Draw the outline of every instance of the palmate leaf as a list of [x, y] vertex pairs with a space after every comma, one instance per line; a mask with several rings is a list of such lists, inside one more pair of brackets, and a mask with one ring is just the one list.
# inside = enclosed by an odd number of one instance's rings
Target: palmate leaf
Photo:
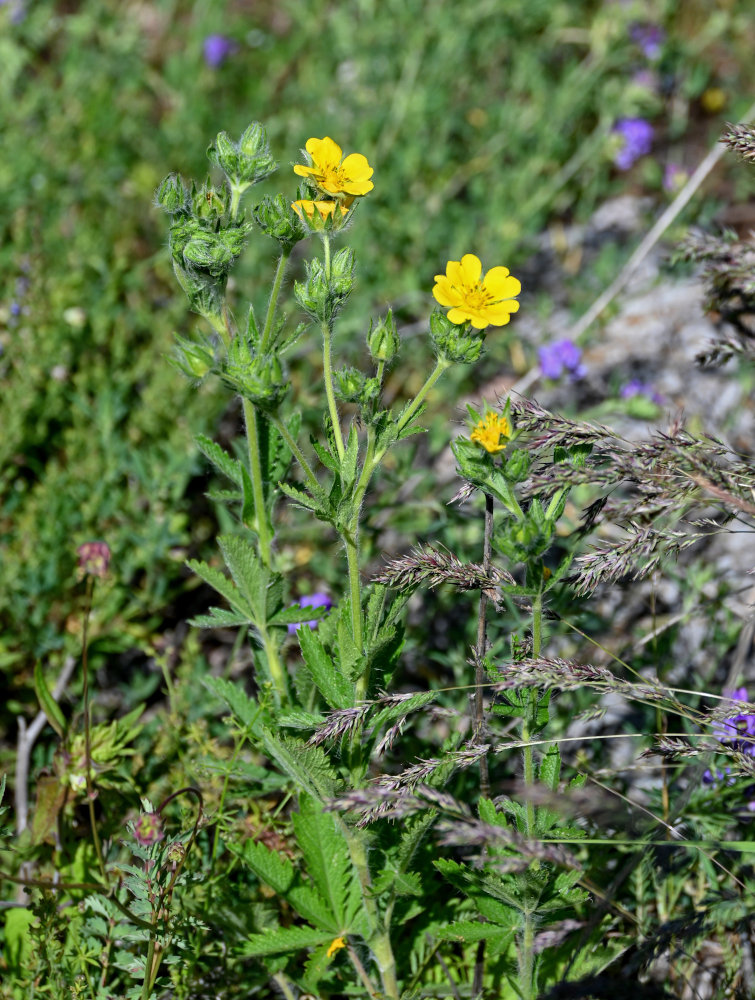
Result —
[[438, 859], [433, 862], [434, 866], [457, 888], [464, 892], [476, 905], [480, 914], [492, 922], [508, 928], [518, 927], [520, 922], [520, 901], [513, 880], [493, 873], [473, 871], [464, 865], [450, 859]]
[[261, 934], [251, 935], [241, 947], [241, 954], [250, 957], [256, 957], [288, 953], [295, 953], [305, 948], [331, 943], [333, 939], [332, 931], [322, 930], [310, 927], [295, 927], [291, 928], [282, 928]]
[[494, 952], [499, 953], [509, 946], [516, 932], [516, 928], [503, 928], [498, 924], [460, 920], [440, 927], [435, 932], [435, 936], [441, 940], [461, 942], [466, 944], [475, 943], [484, 940], [491, 942]]
[[347, 921], [346, 906], [349, 884], [353, 876], [348, 847], [332, 813], [325, 813], [317, 802], [309, 796], [300, 795], [299, 812], [293, 814], [292, 818], [298, 844], [304, 856], [307, 871], [323, 897], [327, 900], [339, 926], [345, 926]]
[[229, 610], [212, 607], [207, 615], [198, 615], [191, 619], [190, 624], [195, 627], [203, 628], [232, 627], [242, 626], [250, 624], [248, 617]]

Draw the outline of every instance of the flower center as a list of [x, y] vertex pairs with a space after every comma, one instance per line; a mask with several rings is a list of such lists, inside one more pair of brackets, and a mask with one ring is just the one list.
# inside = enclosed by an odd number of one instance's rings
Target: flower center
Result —
[[477, 282], [474, 286], [464, 286], [464, 295], [465, 303], [469, 308], [476, 309], [482, 309], [489, 305], [493, 300], [490, 294], [481, 282]]

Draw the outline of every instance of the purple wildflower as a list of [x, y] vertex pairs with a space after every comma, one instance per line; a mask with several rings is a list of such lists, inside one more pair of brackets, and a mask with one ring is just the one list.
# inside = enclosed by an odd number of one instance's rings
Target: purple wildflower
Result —
[[[755, 714], [745, 712], [737, 714], [727, 719], [722, 723], [713, 724], [713, 735], [722, 742], [730, 744], [736, 749], [751, 756], [755, 756]], [[729, 692], [724, 691], [724, 695], [734, 701], [748, 701], [746, 688], [742, 687]]]
[[582, 350], [572, 341], [568, 339], [564, 339], [539, 348], [539, 362], [542, 373], [546, 378], [559, 379], [564, 373], [568, 373], [573, 380], [583, 377], [587, 371], [586, 367], [581, 363]]
[[658, 393], [653, 390], [651, 386], [637, 379], [633, 379], [622, 388], [620, 393], [621, 399], [629, 399], [639, 395], [645, 396], [653, 402], [660, 405], [664, 402], [663, 397]]
[[628, 170], [641, 157], [650, 151], [653, 139], [654, 129], [648, 122], [641, 118], [625, 118], [618, 121], [613, 130], [623, 141], [622, 145], [614, 155], [614, 163], [620, 170]]
[[77, 551], [79, 572], [82, 576], [89, 575], [101, 578], [106, 578], [111, 556], [110, 547], [103, 541], [92, 541], [84, 543], [78, 547]]
[[656, 60], [660, 56], [665, 38], [665, 33], [660, 26], [653, 24], [648, 24], [636, 23], [630, 29], [630, 37], [634, 44], [638, 46], [648, 60]]
[[223, 63], [236, 49], [236, 45], [232, 40], [221, 34], [213, 34], [204, 39], [203, 52], [205, 62], [210, 69], [218, 69]]
[[[333, 606], [333, 601], [327, 594], [320, 592], [315, 593], [301, 597], [297, 603], [302, 608], [310, 607], [317, 608], [323, 607], [329, 612]], [[313, 619], [307, 622], [293, 623], [288, 625], [288, 630], [289, 634], [295, 634], [299, 628], [305, 625], [312, 629], [316, 628], [318, 623], [318, 619]]]

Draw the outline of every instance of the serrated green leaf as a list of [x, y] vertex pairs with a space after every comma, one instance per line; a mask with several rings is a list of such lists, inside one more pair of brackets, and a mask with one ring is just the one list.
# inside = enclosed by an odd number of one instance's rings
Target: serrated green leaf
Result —
[[322, 464], [331, 471], [335, 472], [339, 472], [339, 465], [338, 461], [333, 454], [316, 440], [312, 435], [310, 439], [312, 445]]
[[286, 953], [293, 954], [305, 948], [332, 943], [332, 932], [320, 930], [310, 927], [295, 927], [291, 928], [280, 929], [262, 934], [251, 935], [241, 947], [241, 953], [247, 957], [271, 955]]
[[302, 742], [291, 737], [280, 737], [264, 726], [259, 729], [263, 748], [268, 756], [277, 763], [281, 770], [291, 778], [302, 791], [316, 798], [324, 799], [332, 797], [336, 789], [337, 780], [336, 775], [327, 757], [320, 747], [310, 747]]
[[555, 792], [557, 790], [560, 777], [561, 767], [561, 755], [557, 744], [551, 744], [548, 748], [539, 765], [539, 779], [546, 787]]
[[357, 471], [358, 449], [358, 436], [355, 425], [352, 423], [350, 429], [347, 443], [343, 459], [340, 466], [340, 474], [343, 486], [344, 493], [349, 493], [356, 479]]
[[437, 699], [439, 692], [435, 691], [427, 691], [425, 692], [418, 692], [405, 700], [381, 709], [370, 721], [371, 726], [376, 730], [385, 723], [412, 713], [433, 702]]
[[233, 535], [221, 535], [218, 541], [224, 560], [233, 580], [243, 597], [244, 601], [253, 612], [255, 622], [264, 623], [266, 619], [267, 603], [266, 594], [270, 579], [269, 571], [262, 565], [251, 543], [241, 537]]
[[510, 942], [516, 929], [503, 928], [498, 924], [459, 920], [437, 929], [435, 936], [442, 940], [462, 942], [467, 944], [476, 943], [483, 940], [496, 942], [495, 951], [499, 952]]
[[280, 852], [272, 850], [262, 843], [251, 840], [247, 840], [240, 851], [232, 845], [231, 850], [245, 864], [253, 870], [258, 877], [280, 895], [285, 895], [294, 883], [295, 873], [293, 866], [289, 858]]
[[354, 685], [343, 676], [324, 648], [321, 639], [313, 629], [300, 629], [297, 634], [306, 670], [330, 708], [339, 709], [350, 707], [354, 704]]
[[259, 736], [264, 718], [264, 714], [257, 702], [243, 691], [239, 685], [224, 678], [206, 677], [202, 681], [205, 688], [213, 693], [227, 705], [237, 720], [255, 735]]
[[67, 724], [62, 711], [49, 690], [44, 674], [42, 664], [38, 661], [35, 665], [33, 678], [35, 691], [41, 707], [48, 721], [61, 739], [64, 737]]
[[352, 876], [348, 847], [332, 813], [326, 813], [313, 797], [302, 795], [299, 802], [299, 811], [293, 814], [292, 819], [298, 844], [304, 856], [307, 872], [332, 910], [338, 924], [344, 927], [346, 919], [345, 908], [348, 884]]
[[204, 435], [200, 434], [194, 438], [200, 450], [211, 463], [239, 487], [242, 485], [241, 468], [240, 462], [232, 457], [219, 445]]
[[279, 714], [276, 721], [280, 727], [291, 728], [306, 730], [312, 730], [318, 728], [326, 719], [321, 715], [308, 712], [302, 709], [293, 708]]
[[188, 560], [186, 564], [193, 572], [207, 583], [227, 600], [235, 612], [239, 615], [245, 617], [247, 621], [256, 623], [257, 619], [253, 610], [240, 592], [228, 578], [220, 571], [210, 566], [206, 563], [195, 560]]
[[244, 616], [233, 611], [212, 607], [207, 615], [200, 615], [189, 620], [189, 624], [194, 627], [203, 628], [230, 627], [237, 627], [252, 624], [248, 617]]

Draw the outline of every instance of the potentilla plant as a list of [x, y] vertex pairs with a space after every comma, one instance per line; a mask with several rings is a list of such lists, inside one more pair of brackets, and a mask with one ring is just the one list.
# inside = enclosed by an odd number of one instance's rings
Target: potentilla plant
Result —
[[[361, 153], [347, 155], [330, 137], [308, 139], [303, 163], [293, 168], [304, 183], [292, 200], [282, 194], [263, 199], [247, 217], [241, 210], [242, 195], [275, 168], [262, 128], [253, 123], [236, 143], [221, 132], [208, 154], [225, 175], [222, 185], [189, 186], [172, 174], [158, 190], [158, 201], [173, 217], [169, 243], [177, 276], [193, 307], [212, 327], [207, 339], [178, 339], [177, 365], [197, 382], [215, 376], [240, 397], [245, 418], [246, 462], [200, 438], [203, 452], [234, 485], [227, 499], [237, 505], [240, 532], [218, 539], [230, 578], [204, 562], [191, 565], [230, 605], [197, 619], [199, 626], [251, 626], [255, 640], [256, 701], [225, 683], [207, 682], [244, 721], [249, 742], [288, 776], [299, 797], [293, 823], [307, 878], [287, 859], [259, 842], [247, 842], [240, 858], [299, 914], [301, 922], [250, 936], [243, 953], [264, 959], [282, 990], [332, 991], [345, 975], [340, 954], [348, 956], [352, 979], [372, 995], [398, 998], [409, 985], [427, 927], [474, 950], [477, 991], [484, 978], [485, 951], [498, 963], [518, 954], [517, 989], [527, 998], [536, 990], [534, 930], [543, 913], [560, 913], [585, 896], [574, 886], [579, 877], [516, 847], [555, 827], [555, 814], [543, 819], [531, 801], [493, 806], [484, 744], [487, 603], [496, 586], [532, 603], [531, 653], [539, 656], [543, 591], [559, 580], [541, 561], [565, 502], [565, 490], [557, 490], [546, 505], [533, 501], [525, 511], [516, 499], [516, 485], [528, 474], [528, 453], [518, 448], [510, 411], [475, 413], [472, 434], [455, 445], [461, 474], [487, 496], [483, 565], [437, 565], [437, 579], [482, 592], [475, 660], [476, 722], [465, 743], [452, 739], [445, 758], [423, 776], [422, 788], [440, 790], [457, 767], [480, 763], [481, 819], [506, 846], [491, 849], [496, 872], [444, 860], [436, 868], [470, 897], [466, 904], [441, 891], [443, 912], [437, 911], [437, 885], [424, 889], [417, 858], [439, 810], [425, 810], [402, 830], [384, 822], [377, 841], [348, 809], [365, 800], [371, 759], [391, 747], [410, 714], [433, 700], [432, 694], [386, 695], [402, 649], [404, 604], [422, 572], [401, 584], [395, 568], [368, 587], [361, 574], [360, 531], [367, 489], [389, 450], [420, 429], [425, 396], [450, 366], [478, 361], [487, 327], [504, 327], [519, 307], [520, 282], [502, 265], [484, 272], [480, 258], [469, 252], [436, 275], [429, 331], [436, 362], [417, 395], [396, 413], [381, 402], [384, 374], [400, 353], [400, 341], [392, 314], [371, 322], [366, 343], [374, 367], [367, 372], [334, 364], [336, 322], [353, 286], [356, 263], [349, 247], [335, 248], [373, 187], [373, 169]], [[276, 559], [276, 510], [285, 497], [335, 529], [342, 542], [348, 583], [341, 601], [315, 631], [317, 607], [293, 605]], [[289, 394], [285, 355], [305, 330], [278, 317], [279, 297], [291, 251], [306, 238], [322, 251], [304, 261], [304, 279], [294, 283], [294, 298], [322, 340], [323, 438], [300, 441], [301, 419]], [[263, 321], [250, 306], [245, 323], [239, 325], [226, 298], [227, 279], [248, 237], [256, 229], [278, 242], [279, 256]], [[561, 764], [555, 747], [537, 768], [530, 740], [546, 726], [548, 697], [528, 689], [495, 710], [521, 719], [526, 786], [541, 780], [554, 789]], [[492, 545], [525, 568], [524, 583], [491, 568]], [[293, 676], [285, 665], [281, 646], [293, 625], [303, 660]], [[500, 537], [492, 534], [493, 498], [499, 499], [511, 520]], [[373, 820], [398, 808], [386, 785]], [[399, 924], [422, 913], [415, 932], [397, 934]], [[357, 415], [346, 427], [338, 402], [354, 405]], [[303, 949], [310, 949], [304, 966], [296, 959]]]

